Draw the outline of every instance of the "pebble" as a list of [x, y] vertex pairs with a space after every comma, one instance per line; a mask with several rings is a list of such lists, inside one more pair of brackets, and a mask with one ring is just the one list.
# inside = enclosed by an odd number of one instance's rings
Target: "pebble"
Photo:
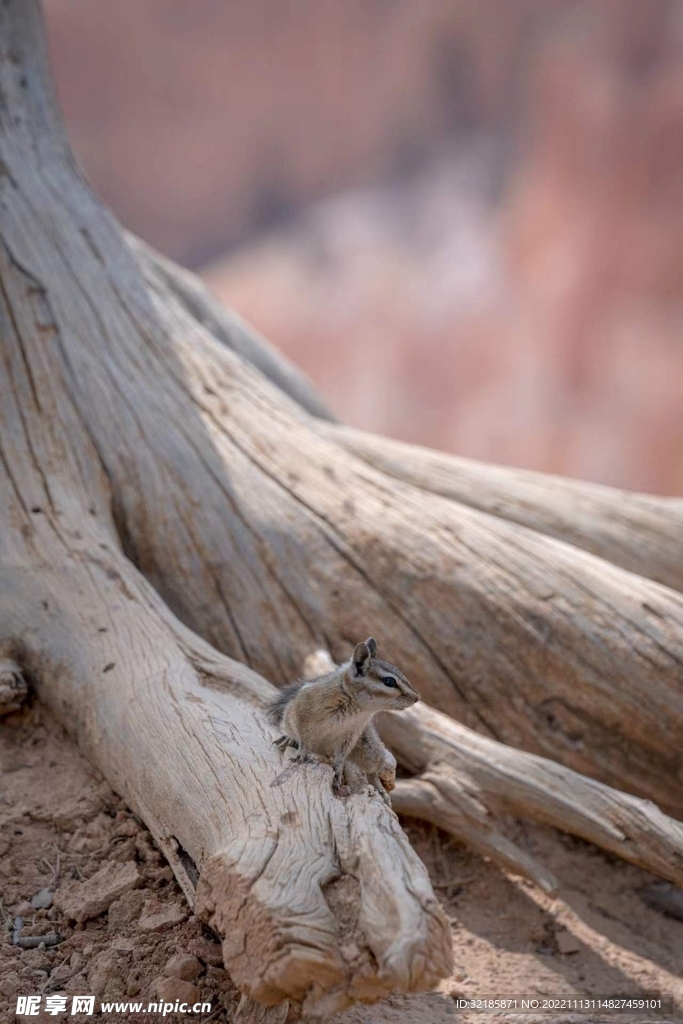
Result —
[[61, 806], [52, 816], [52, 820], [56, 827], [63, 831], [71, 831], [76, 828], [83, 822], [92, 820], [101, 809], [102, 801], [96, 796], [91, 796], [78, 800], [69, 802]]
[[167, 976], [192, 981], [196, 979], [202, 972], [202, 966], [198, 958], [192, 954], [184, 953], [175, 953], [167, 962], [164, 969], [164, 974]]
[[163, 930], [168, 927], [173, 927], [186, 919], [189, 912], [186, 907], [176, 902], [171, 902], [165, 905], [157, 903], [146, 904], [138, 923], [139, 929], [144, 932], [154, 932]]
[[143, 905], [148, 898], [148, 894], [146, 890], [135, 889], [123, 895], [110, 905], [108, 913], [108, 930], [113, 931], [119, 931], [138, 917]]
[[207, 968], [206, 975], [207, 979], [212, 986], [221, 990], [229, 982], [229, 976], [227, 971], [221, 967], [212, 966]]
[[142, 879], [136, 862], [130, 861], [122, 864], [107, 863], [89, 879], [83, 882], [71, 881], [60, 887], [55, 894], [55, 902], [62, 910], [67, 919], [83, 922], [100, 915], [116, 900], [121, 898], [125, 893], [136, 888], [141, 884]]
[[223, 961], [221, 945], [204, 937], [200, 937], [193, 940], [189, 943], [187, 948], [189, 952], [195, 955], [210, 966], [223, 967]]
[[563, 930], [556, 933], [556, 939], [559, 951], [563, 954], [579, 953], [584, 946], [578, 938], [567, 930]]
[[22, 981], [18, 977], [7, 977], [0, 980], [0, 993], [11, 1000], [16, 994], [20, 992], [23, 987]]
[[91, 969], [88, 973], [88, 982], [91, 992], [96, 996], [101, 997], [105, 991], [110, 980], [120, 980], [121, 976], [115, 958], [110, 954], [102, 954], [97, 960]]
[[166, 1002], [174, 1003], [177, 1001], [193, 1004], [200, 1001], [200, 992], [197, 986], [188, 981], [173, 977], [157, 979], [156, 988], [158, 998]]

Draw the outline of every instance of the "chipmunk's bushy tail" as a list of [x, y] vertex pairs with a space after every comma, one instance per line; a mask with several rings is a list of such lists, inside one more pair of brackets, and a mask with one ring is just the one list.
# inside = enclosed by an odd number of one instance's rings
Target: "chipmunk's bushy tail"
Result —
[[277, 695], [266, 707], [266, 714], [269, 721], [276, 726], [280, 727], [286, 706], [295, 695], [304, 683], [304, 681], [297, 681], [282, 688]]

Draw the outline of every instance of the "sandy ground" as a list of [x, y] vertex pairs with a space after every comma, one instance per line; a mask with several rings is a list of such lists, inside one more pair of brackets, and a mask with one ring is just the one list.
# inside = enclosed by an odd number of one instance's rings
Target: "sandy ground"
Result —
[[[99, 999], [210, 1001], [212, 1011], [183, 1019], [225, 1024], [236, 1020], [238, 997], [221, 965], [220, 947], [211, 931], [189, 913], [178, 887], [148, 833], [79, 752], [40, 703], [0, 724], [0, 915], [0, 1022], [106, 1020], [151, 1021], [153, 1014], [46, 1015], [44, 996], [55, 994], [78, 994], [94, 994]], [[676, 998], [676, 1010], [665, 1018], [644, 1012], [603, 1018], [614, 1021], [683, 1020], [683, 922], [646, 906], [641, 891], [655, 880], [645, 872], [602, 853], [590, 845], [554, 831], [511, 822], [515, 837], [563, 881], [560, 895], [550, 899], [530, 883], [504, 875], [432, 827], [405, 820], [404, 825], [429, 871], [452, 924], [456, 970], [437, 992], [411, 997], [393, 997], [372, 1007], [357, 1007], [334, 1018], [334, 1024], [484, 1024], [502, 1017], [464, 1012], [458, 1005], [459, 998], [565, 995], [667, 994]], [[23, 949], [12, 942], [15, 918], [24, 917], [23, 938], [57, 932], [62, 941], [46, 948]], [[41, 1015], [32, 1018], [15, 1016], [17, 996], [41, 993]], [[505, 1017], [518, 1023], [603, 1019], [597, 1012], [578, 1017], [566, 1014]], [[86, 918], [78, 924], [69, 919], [73, 913]]]

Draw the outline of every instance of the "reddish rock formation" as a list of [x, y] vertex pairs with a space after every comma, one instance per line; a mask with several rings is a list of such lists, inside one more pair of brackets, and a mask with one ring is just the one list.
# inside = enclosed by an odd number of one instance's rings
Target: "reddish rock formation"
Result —
[[345, 419], [370, 429], [478, 457], [664, 493], [683, 493], [683, 162], [683, 23], [649, 24], [651, 40], [615, 34], [618, 18], [544, 37], [535, 49], [528, 73], [528, 106], [519, 130], [516, 159], [499, 203], [486, 203], [492, 159], [484, 148], [444, 159], [407, 185], [357, 194], [321, 205], [299, 225], [206, 272], [215, 289], [308, 370]]
[[107, 6], [82, 0], [45, 0], [52, 59], [72, 142], [92, 181], [124, 222], [168, 254], [195, 265], [249, 234], [252, 229], [325, 194], [364, 183], [418, 162], [436, 141], [504, 121], [524, 41], [541, 12], [568, 5], [568, 0], [353, 0], [306, 0], [291, 5], [278, 0], [231, 3], [219, 0], [121, 0]]

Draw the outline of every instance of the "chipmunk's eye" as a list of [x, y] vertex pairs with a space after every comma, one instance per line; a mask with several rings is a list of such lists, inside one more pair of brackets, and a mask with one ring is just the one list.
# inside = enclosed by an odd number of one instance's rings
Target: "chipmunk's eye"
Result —
[[389, 676], [383, 679], [384, 685], [391, 688], [398, 688], [397, 680], [393, 677]]

